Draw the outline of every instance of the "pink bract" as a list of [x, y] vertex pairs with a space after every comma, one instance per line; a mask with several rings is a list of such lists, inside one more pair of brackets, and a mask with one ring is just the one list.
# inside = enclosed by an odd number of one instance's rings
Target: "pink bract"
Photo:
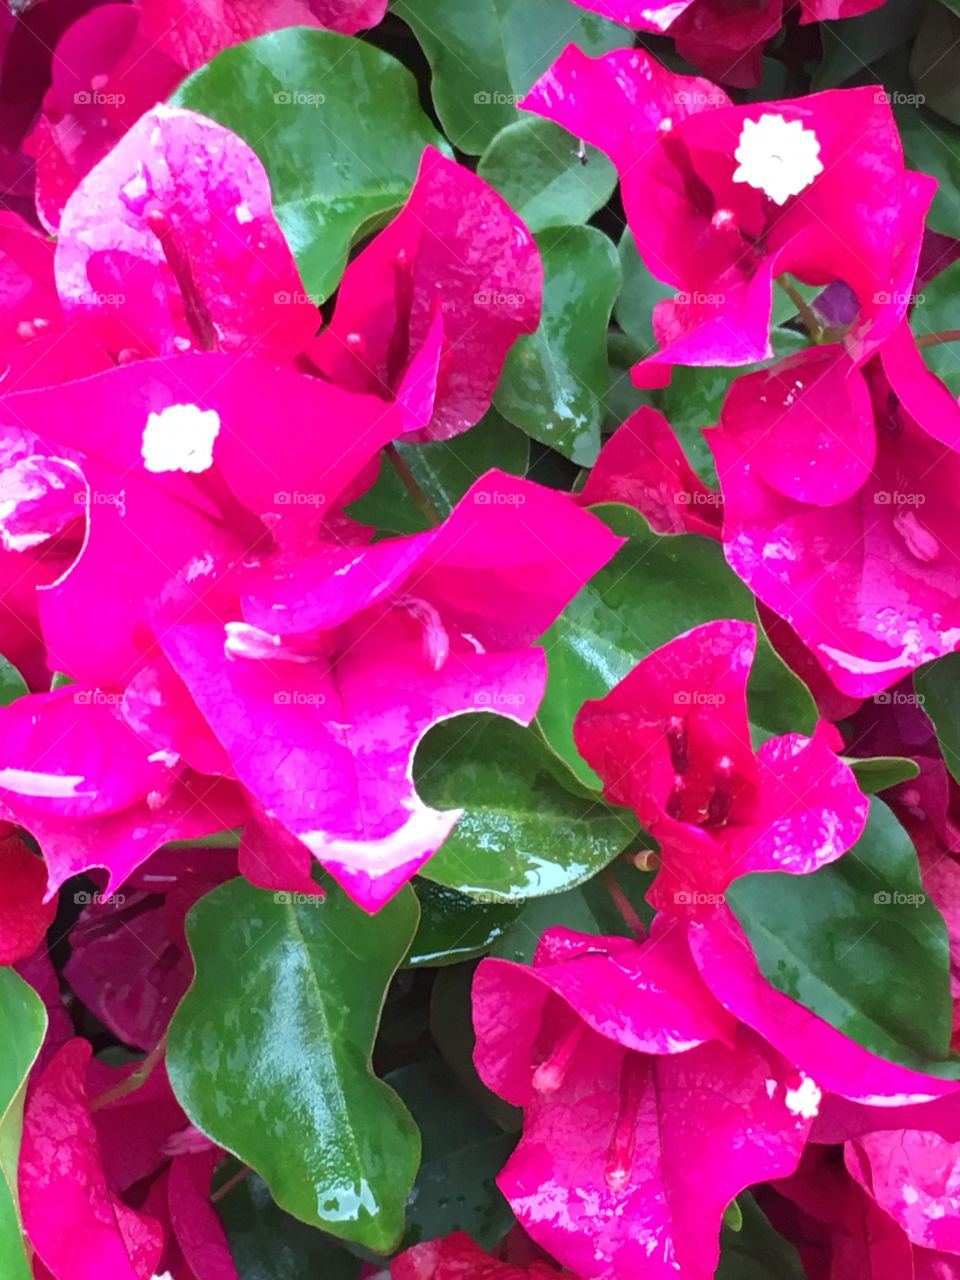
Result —
[[822, 730], [810, 738], [795, 734], [767, 740], [755, 754], [751, 742], [745, 689], [757, 642], [754, 624], [730, 620], [708, 623], [678, 637], [643, 659], [605, 698], [585, 703], [574, 724], [574, 738], [583, 757], [600, 774], [608, 800], [630, 807], [660, 846], [660, 871], [647, 898], [659, 909], [686, 915], [709, 914], [735, 876], [766, 869], [805, 875], [841, 856], [859, 838], [866, 820], [867, 802], [848, 767], [835, 754]]
[[[621, 541], [568, 497], [495, 471], [475, 483], [442, 526], [428, 533], [362, 548], [320, 547], [290, 567], [282, 562], [248, 574], [241, 593], [242, 613], [226, 614], [222, 622], [174, 625], [160, 637], [164, 651], [205, 718], [268, 829], [273, 823], [311, 852], [363, 906], [374, 911], [401, 887], [448, 835], [460, 813], [435, 811], [419, 800], [412, 781], [412, 757], [417, 744], [430, 725], [466, 711], [494, 710], [527, 725], [538, 707], [545, 681], [545, 658], [534, 642], [587, 579], [612, 556]], [[282, 844], [283, 860], [303, 889], [304, 862]], [[539, 530], [551, 528], [549, 545]]]
[[562, 1274], [553, 1268], [536, 1261], [529, 1267], [512, 1265], [493, 1258], [487, 1254], [465, 1233], [458, 1232], [444, 1238], [417, 1245], [397, 1257], [390, 1265], [390, 1280], [552, 1280]]
[[411, 440], [447, 439], [476, 424], [489, 407], [506, 355], [518, 336], [535, 331], [539, 322], [543, 272], [539, 253], [530, 232], [506, 203], [480, 177], [428, 147], [405, 209], [349, 264], [341, 284], [333, 319], [312, 350], [313, 359], [327, 376], [347, 389], [399, 399], [409, 419]]
[[[930, 178], [905, 170], [902, 149], [889, 103], [871, 87], [829, 91], [799, 99], [736, 106], [710, 81], [671, 73], [640, 50], [619, 50], [594, 60], [570, 45], [521, 103], [606, 151], [620, 172], [624, 207], [640, 253], [653, 275], [680, 291], [654, 308], [654, 334], [662, 349], [633, 370], [640, 385], [663, 385], [673, 364], [737, 366], [772, 357], [769, 335], [774, 278], [789, 271], [810, 285], [845, 280], [860, 300], [860, 318], [849, 341], [856, 350], [891, 333], [903, 316], [920, 251], [924, 218], [935, 188]], [[768, 123], [793, 131], [794, 145], [809, 144], [791, 161], [789, 194], [774, 189], [752, 162], [764, 149], [749, 132]]]
[[647, 405], [634, 412], [604, 444], [580, 494], [580, 500], [586, 505], [609, 502], [622, 502], [639, 510], [657, 533], [667, 534], [693, 532], [719, 539], [722, 520], [722, 496], [704, 484], [689, 463], [680, 444], [664, 416]]
[[[497, 1181], [529, 1235], [585, 1280], [609, 1280], [629, 1274], [709, 1280], [719, 1260], [719, 1225], [728, 1202], [750, 1182], [788, 1175], [797, 1165], [813, 1112], [803, 1103], [803, 1079], [753, 1033], [701, 1012], [714, 1007], [705, 990], [689, 981], [687, 962], [672, 990], [672, 962], [683, 943], [669, 932], [641, 943], [554, 931], [541, 944], [532, 971], [501, 961], [483, 960], [474, 981], [475, 1062], [485, 1084], [524, 1108], [523, 1138]], [[601, 1012], [609, 998], [616, 1011], [598, 1035], [596, 1018], [581, 1020], [579, 992], [589, 987]], [[657, 1024], [671, 1005], [661, 1031], [638, 1052], [635, 1028]], [[702, 1041], [712, 1022], [723, 1038]], [[612, 991], [606, 980], [620, 970]], [[539, 982], [545, 966], [547, 987]]]
[[[728, 561], [759, 599], [788, 621], [842, 692], [862, 699], [887, 688], [925, 662], [955, 649], [960, 641], [960, 580], [952, 496], [960, 479], [960, 411], [941, 384], [924, 370], [909, 335], [899, 332], [864, 369], [854, 364], [840, 347], [812, 348], [765, 371], [739, 378], [725, 401], [718, 430], [708, 433], [724, 494], [724, 546]], [[832, 425], [843, 420], [840, 436]]]
[[305, 294], [296, 264], [273, 213], [270, 186], [262, 164], [245, 142], [220, 125], [190, 111], [161, 106], [146, 113], [77, 187], [63, 211], [56, 252], [56, 280], [67, 323], [81, 321], [115, 357], [163, 355], [192, 350], [257, 351], [278, 363], [292, 360], [313, 336], [319, 324], [318, 311]]

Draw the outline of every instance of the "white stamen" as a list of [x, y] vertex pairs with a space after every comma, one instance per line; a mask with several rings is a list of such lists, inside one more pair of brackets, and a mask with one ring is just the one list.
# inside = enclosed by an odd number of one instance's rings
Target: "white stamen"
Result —
[[220, 418], [215, 410], [201, 410], [196, 404], [175, 404], [149, 416], [143, 433], [142, 454], [146, 470], [156, 473], [179, 471], [194, 474], [205, 472], [213, 464], [213, 446], [220, 429]]
[[787, 1109], [795, 1116], [810, 1120], [817, 1116], [822, 1095], [822, 1091], [811, 1078], [801, 1073], [802, 1077], [801, 1082], [796, 1088], [788, 1088], [784, 1099]]
[[815, 132], [807, 128], [798, 120], [786, 121], [781, 114], [763, 113], [757, 121], [746, 119], [735, 155], [739, 165], [733, 176], [734, 182], [745, 183], [763, 192], [781, 207], [789, 197], [801, 194], [824, 169], [820, 159], [820, 144]]

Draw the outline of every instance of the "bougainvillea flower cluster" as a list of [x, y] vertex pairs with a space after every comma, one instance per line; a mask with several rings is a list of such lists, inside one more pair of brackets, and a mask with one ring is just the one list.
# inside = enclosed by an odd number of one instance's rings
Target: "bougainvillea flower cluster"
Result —
[[668, 6], [540, 0], [536, 6], [369, 0], [278, 0], [267, 4], [35, 0], [0, 13], [0, 1276], [0, 1280], [669, 1280], [960, 1280], [960, 548], [955, 105], [938, 78], [955, 70], [949, 10], [905, 19], [881, 3], [690, 0]]

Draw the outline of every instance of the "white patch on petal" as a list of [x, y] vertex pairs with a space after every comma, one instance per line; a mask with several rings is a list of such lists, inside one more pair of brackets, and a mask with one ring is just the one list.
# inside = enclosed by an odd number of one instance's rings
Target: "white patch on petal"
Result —
[[813, 1119], [818, 1115], [822, 1092], [813, 1080], [805, 1075], [802, 1075], [801, 1083], [795, 1088], [787, 1088], [784, 1101], [787, 1108], [793, 1115], [805, 1119]]
[[739, 165], [733, 176], [734, 182], [745, 183], [763, 192], [777, 204], [782, 206], [791, 197], [804, 191], [824, 169], [820, 159], [820, 144], [815, 132], [806, 128], [799, 119], [787, 122], [781, 114], [764, 113], [758, 121], [746, 119], [735, 155]]
[[142, 454], [146, 469], [154, 473], [173, 472], [200, 474], [211, 468], [213, 461], [213, 446], [220, 429], [220, 418], [215, 410], [201, 410], [196, 404], [174, 404], [159, 412], [150, 414], [143, 433]]

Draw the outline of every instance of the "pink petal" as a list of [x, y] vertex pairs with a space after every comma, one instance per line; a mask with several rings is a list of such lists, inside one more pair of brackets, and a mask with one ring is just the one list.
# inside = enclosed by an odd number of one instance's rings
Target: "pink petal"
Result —
[[260, 161], [246, 143], [222, 126], [190, 111], [160, 105], [142, 117], [80, 184], [63, 211], [56, 256], [57, 284], [68, 320], [86, 320], [114, 354], [132, 349], [142, 355], [171, 354], [189, 349], [235, 351], [257, 349], [279, 362], [293, 358], [317, 330], [317, 309], [304, 294], [297, 267], [273, 214], [269, 182]]
[[0, 879], [3, 885], [3, 896], [0, 902], [0, 965], [10, 965], [33, 954], [40, 945], [56, 914], [57, 908], [56, 897], [45, 903], [46, 868], [17, 833], [0, 836]]
[[58, 1280], [151, 1280], [159, 1263], [164, 1244], [159, 1224], [126, 1208], [108, 1192], [86, 1093], [85, 1077], [92, 1050], [87, 1042], [77, 1038], [63, 1047], [41, 1075], [26, 1105], [19, 1175], [20, 1201], [25, 1230], [39, 1257]]
[[176, 1156], [171, 1163], [168, 1196], [171, 1223], [179, 1245], [196, 1280], [238, 1280], [238, 1275], [220, 1217], [210, 1200], [210, 1182], [222, 1153], [212, 1150], [206, 1153]]
[[619, 427], [604, 445], [579, 497], [585, 505], [609, 502], [622, 502], [639, 510], [657, 533], [668, 534], [695, 532], [719, 539], [722, 520], [722, 499], [720, 493], [705, 486], [687, 460], [680, 444], [663, 415], [648, 406], [642, 406]]
[[447, 1237], [416, 1245], [394, 1259], [390, 1266], [390, 1280], [548, 1280], [561, 1276], [559, 1272], [543, 1263], [535, 1261], [528, 1268], [501, 1262], [485, 1253], [466, 1233], [457, 1232]]
[[[520, 335], [533, 332], [539, 323], [542, 282], [541, 259], [530, 232], [492, 188], [467, 169], [427, 147], [409, 202], [393, 222], [349, 265], [340, 288], [334, 318], [313, 349], [313, 358], [328, 377], [348, 389], [387, 396], [402, 394], [417, 428], [409, 437], [422, 440], [450, 438], [476, 424], [488, 408], [508, 350]], [[432, 418], [416, 422], [432, 404]]]

